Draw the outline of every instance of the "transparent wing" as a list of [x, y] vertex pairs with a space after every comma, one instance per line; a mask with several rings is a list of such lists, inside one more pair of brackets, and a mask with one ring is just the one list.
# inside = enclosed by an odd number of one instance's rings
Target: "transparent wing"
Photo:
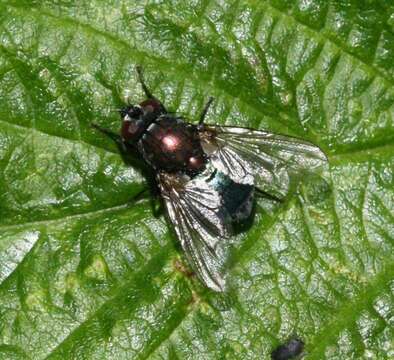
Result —
[[201, 135], [201, 140], [204, 151], [208, 154], [214, 167], [227, 175], [235, 182], [245, 184], [253, 184], [273, 196], [282, 197], [286, 196], [295, 180], [309, 173], [314, 172], [326, 164], [327, 160], [323, 152], [316, 146], [302, 140], [262, 131], [233, 127], [207, 126]]
[[231, 233], [231, 224], [228, 216], [223, 206], [221, 197], [216, 190], [210, 188], [205, 180], [206, 173], [191, 180], [187, 177], [181, 178], [176, 175], [161, 173], [159, 177], [159, 184], [169, 217], [174, 226], [175, 231], [179, 239], [190, 264], [200, 279], [210, 288], [216, 291], [225, 291], [225, 268], [227, 257], [227, 240]]

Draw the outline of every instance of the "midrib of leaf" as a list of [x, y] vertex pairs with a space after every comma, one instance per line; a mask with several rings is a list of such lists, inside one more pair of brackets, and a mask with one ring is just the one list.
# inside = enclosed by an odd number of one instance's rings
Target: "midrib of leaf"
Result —
[[60, 223], [69, 220], [73, 220], [92, 217], [96, 215], [114, 212], [125, 209], [129, 207], [131, 202], [126, 202], [126, 203], [110, 207], [97, 210], [89, 211], [83, 213], [70, 215], [55, 219], [48, 219], [36, 221], [7, 225], [0, 225], [0, 231], [6, 231], [19, 229], [23, 229], [27, 227], [36, 226], [42, 226], [40, 225], [47, 226], [53, 224]]

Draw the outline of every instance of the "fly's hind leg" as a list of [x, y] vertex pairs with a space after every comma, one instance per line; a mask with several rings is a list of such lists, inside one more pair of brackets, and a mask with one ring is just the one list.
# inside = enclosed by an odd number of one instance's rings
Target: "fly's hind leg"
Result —
[[155, 187], [148, 181], [148, 186], [143, 188], [137, 193], [136, 193], [130, 201], [132, 204], [140, 200], [145, 199], [149, 199], [149, 203], [152, 210], [153, 216], [157, 217], [162, 214], [161, 213], [162, 209], [161, 210], [160, 194], [161, 193], [157, 192]]
[[149, 195], [149, 202], [152, 212], [153, 216], [157, 218], [158, 217], [163, 214], [163, 203], [162, 201], [160, 189], [158, 185], [157, 180], [155, 176], [152, 172], [148, 173], [145, 173], [145, 178], [146, 180], [148, 185], [144, 193], [140, 194], [143, 195]]
[[141, 166], [141, 158], [135, 146], [129, 142], [125, 141], [120, 135], [108, 129], [102, 127], [94, 123], [91, 123], [91, 126], [115, 142], [117, 146], [121, 156], [124, 162], [129, 165], [136, 166]]

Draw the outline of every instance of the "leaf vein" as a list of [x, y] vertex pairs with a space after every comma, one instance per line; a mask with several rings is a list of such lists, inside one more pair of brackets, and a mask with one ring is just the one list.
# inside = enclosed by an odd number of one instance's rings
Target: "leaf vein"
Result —
[[[368, 63], [355, 53], [349, 49], [347, 47], [341, 40], [337, 39], [332, 39], [328, 34], [323, 31], [320, 33], [315, 29], [308, 24], [302, 21], [295, 16], [293, 16], [276, 7], [270, 3], [264, 2], [262, 5], [263, 7], [271, 9], [279, 14], [284, 17], [292, 20], [296, 23], [314, 33], [317, 38], [320, 38], [326, 42], [329, 42], [339, 49], [344, 53], [355, 59], [359, 62], [364, 65], [377, 75], [382, 78], [382, 81], [388, 83], [392, 88], [394, 85], [394, 80], [390, 74], [384, 72], [378, 68]], [[246, 0], [254, 4], [256, 0]]]

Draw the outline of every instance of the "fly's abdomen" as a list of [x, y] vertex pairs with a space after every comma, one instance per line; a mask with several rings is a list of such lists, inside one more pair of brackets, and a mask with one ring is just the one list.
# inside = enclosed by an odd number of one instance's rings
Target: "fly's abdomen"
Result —
[[219, 171], [216, 171], [214, 177], [210, 181], [215, 190], [217, 190], [223, 199], [223, 205], [226, 209], [232, 220], [237, 222], [242, 221], [250, 217], [253, 208], [254, 192], [254, 186], [236, 183], [229, 177]]
[[183, 171], [192, 174], [200, 172], [204, 167], [206, 160], [204, 153], [201, 146], [196, 127], [172, 116], [168, 115], [163, 115], [155, 122], [148, 127], [139, 143], [140, 148], [145, 160], [156, 169], [171, 172]]

